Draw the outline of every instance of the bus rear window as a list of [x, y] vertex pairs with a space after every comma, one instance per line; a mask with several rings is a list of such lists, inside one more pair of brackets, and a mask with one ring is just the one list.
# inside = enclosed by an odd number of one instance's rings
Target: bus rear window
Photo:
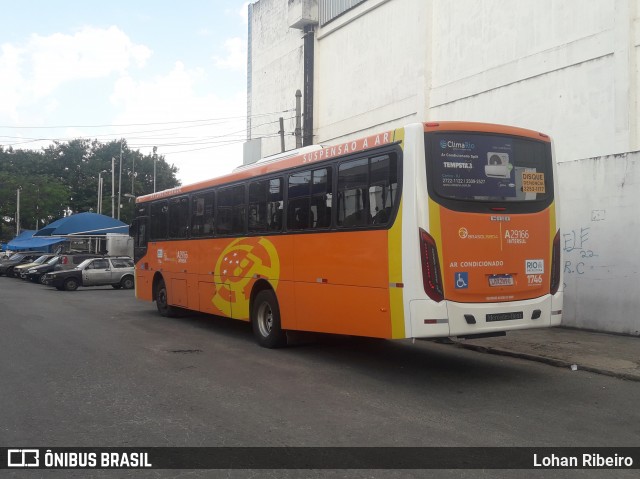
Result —
[[501, 135], [458, 132], [439, 132], [425, 134], [428, 169], [430, 180], [430, 190], [442, 199], [488, 202], [527, 202], [545, 200], [552, 197], [553, 184], [550, 145], [546, 142]]

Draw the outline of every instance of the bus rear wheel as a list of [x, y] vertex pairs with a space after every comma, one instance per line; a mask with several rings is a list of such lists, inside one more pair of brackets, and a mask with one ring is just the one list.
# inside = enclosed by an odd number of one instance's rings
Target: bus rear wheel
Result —
[[272, 290], [263, 290], [256, 295], [251, 312], [251, 321], [254, 335], [259, 345], [268, 348], [277, 348], [285, 346], [287, 343], [286, 332], [282, 330], [281, 325], [279, 306], [275, 294]]
[[161, 279], [157, 286], [155, 299], [158, 312], [165, 317], [177, 317], [177, 309], [174, 307], [168, 304], [168, 297], [167, 292], [166, 285], [163, 279]]

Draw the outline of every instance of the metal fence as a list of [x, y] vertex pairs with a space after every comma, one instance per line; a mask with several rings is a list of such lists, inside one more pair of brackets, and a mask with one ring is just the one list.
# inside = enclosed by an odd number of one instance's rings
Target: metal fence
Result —
[[367, 0], [319, 0], [319, 22], [321, 26], [325, 25], [345, 12], [353, 8]]

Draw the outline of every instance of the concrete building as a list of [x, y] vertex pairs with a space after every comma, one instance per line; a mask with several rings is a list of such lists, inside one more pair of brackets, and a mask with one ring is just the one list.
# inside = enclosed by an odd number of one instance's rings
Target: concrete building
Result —
[[262, 156], [280, 151], [280, 138], [255, 139], [279, 130], [255, 128], [261, 114], [286, 110], [286, 149], [295, 148], [291, 116], [297, 88], [303, 92], [305, 123], [314, 143], [331, 144], [417, 121], [458, 120], [504, 123], [546, 132], [554, 138], [556, 158], [559, 164], [561, 222], [565, 260], [565, 288], [564, 325], [640, 336], [640, 260], [636, 244], [640, 235], [640, 214], [637, 206], [640, 193], [640, 106], [638, 99], [640, 52], [640, 0], [550, 0], [505, 2], [500, 0], [261, 0], [249, 6], [248, 137], [260, 143]]

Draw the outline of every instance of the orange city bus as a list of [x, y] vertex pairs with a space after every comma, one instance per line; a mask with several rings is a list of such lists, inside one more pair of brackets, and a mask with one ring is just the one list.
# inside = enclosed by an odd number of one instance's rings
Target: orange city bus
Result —
[[251, 322], [258, 344], [267, 347], [284, 346], [288, 329], [394, 339], [399, 338], [476, 337], [503, 335], [506, 331], [558, 325], [561, 320], [563, 298], [556, 170], [551, 139], [543, 133], [513, 127], [479, 123], [441, 122], [416, 124], [332, 146], [307, 147], [238, 168], [228, 175], [139, 197], [132, 232], [135, 237], [136, 297], [156, 302], [159, 313], [169, 317], [183, 308]]

